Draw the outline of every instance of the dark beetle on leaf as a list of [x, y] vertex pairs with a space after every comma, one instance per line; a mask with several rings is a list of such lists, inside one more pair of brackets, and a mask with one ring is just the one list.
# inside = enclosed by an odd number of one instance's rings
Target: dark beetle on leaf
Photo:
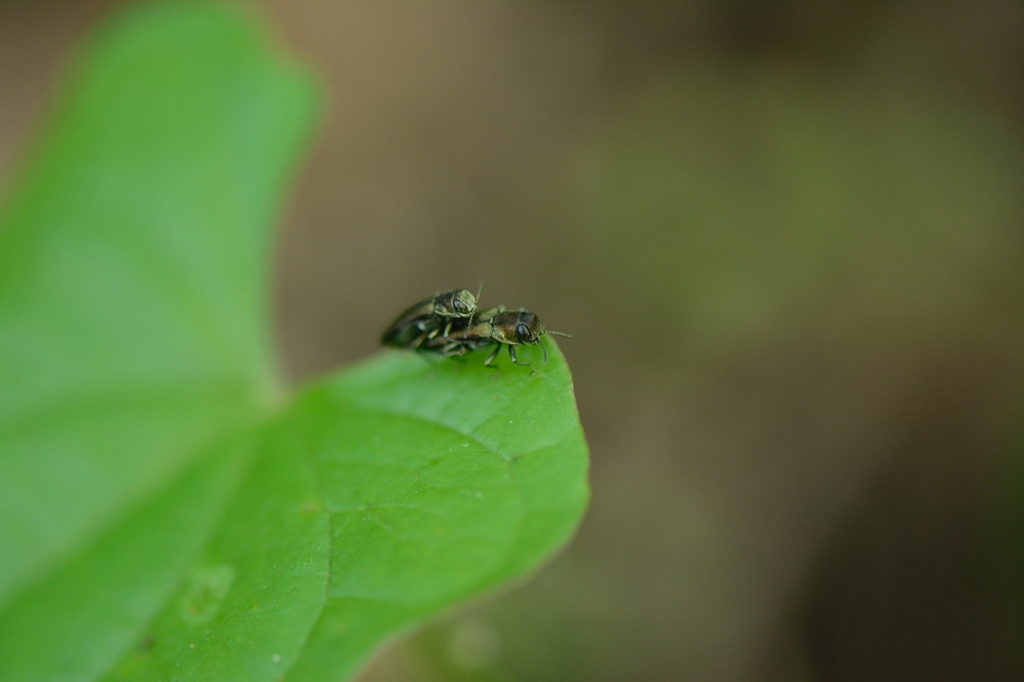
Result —
[[382, 345], [404, 348], [418, 348], [426, 339], [435, 337], [443, 331], [446, 336], [455, 320], [471, 318], [476, 311], [478, 295], [464, 289], [438, 292], [403, 311], [382, 335]]
[[460, 320], [453, 324], [447, 335], [425, 339], [418, 349], [450, 357], [456, 356], [495, 344], [497, 345], [483, 364], [490, 366], [503, 345], [507, 346], [510, 358], [517, 365], [533, 367], [530, 363], [520, 362], [516, 356], [515, 345], [541, 345], [546, 363], [547, 353], [542, 337], [544, 333], [548, 333], [572, 338], [571, 335], [543, 329], [537, 315], [524, 309], [516, 311], [506, 311], [504, 306], [498, 306], [479, 314], [477, 320]]

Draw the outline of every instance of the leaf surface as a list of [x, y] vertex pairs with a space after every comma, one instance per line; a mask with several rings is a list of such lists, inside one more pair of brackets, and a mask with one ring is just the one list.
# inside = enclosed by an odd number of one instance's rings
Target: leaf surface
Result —
[[46, 566], [67, 556], [182, 469], [229, 425], [245, 423], [266, 409], [277, 390], [267, 342], [267, 240], [283, 179], [310, 120], [312, 89], [308, 79], [270, 55], [250, 27], [222, 9], [149, 9], [120, 20], [86, 50], [72, 85], [52, 118], [27, 169], [14, 189], [0, 228], [0, 512], [0, 600]]
[[482, 365], [483, 353], [471, 354], [463, 364], [448, 360], [430, 364], [411, 354], [388, 353], [305, 392], [297, 406], [297, 426], [307, 441], [332, 529], [331, 570], [327, 603], [289, 680], [318, 680], [321, 669], [350, 673], [380, 639], [464, 597], [486, 589], [529, 570], [568, 539], [588, 502], [586, 445], [578, 422], [569, 371], [550, 337], [551, 359], [544, 365], [536, 348], [519, 353], [538, 367], [537, 376], [507, 362], [498, 376]]

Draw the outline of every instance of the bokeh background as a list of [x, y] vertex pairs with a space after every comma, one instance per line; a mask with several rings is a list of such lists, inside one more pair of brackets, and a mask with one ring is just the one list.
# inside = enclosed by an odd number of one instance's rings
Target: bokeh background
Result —
[[[361, 682], [687, 680], [1024, 680], [1024, 12], [1024, 4], [1006, 1], [932, 3], [752, 1], [671, 3], [467, 2], [426, 3], [277, 0], [254, 3], [286, 47], [317, 68], [329, 90], [323, 123], [282, 219], [274, 292], [279, 343], [287, 374], [296, 382], [375, 352], [379, 333], [399, 309], [437, 289], [486, 285], [482, 303], [529, 307], [549, 326], [577, 336], [561, 343], [573, 370], [580, 413], [592, 450], [593, 504], [574, 543], [530, 581], [451, 613], [376, 657]], [[119, 2], [0, 0], [0, 180], [8, 178], [77, 41]]]

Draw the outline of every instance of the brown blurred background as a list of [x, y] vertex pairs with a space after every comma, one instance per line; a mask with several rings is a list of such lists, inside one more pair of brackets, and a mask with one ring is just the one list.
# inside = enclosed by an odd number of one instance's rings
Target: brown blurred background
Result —
[[[1024, 4], [1013, 2], [909, 3], [719, 2], [664, 4], [458, 2], [424, 3], [275, 0], [258, 4], [285, 43], [319, 70], [330, 90], [325, 122], [287, 208], [275, 275], [278, 333], [288, 374], [297, 381], [375, 352], [379, 333], [398, 310], [437, 288], [485, 286], [483, 303], [529, 307], [550, 326], [577, 336], [561, 343], [574, 373], [580, 413], [592, 450], [593, 504], [574, 544], [528, 583], [447, 615], [416, 636], [379, 655], [362, 682], [465, 680], [1024, 680], [1024, 477], [1020, 466], [1024, 339]], [[0, 178], [8, 177], [77, 39], [118, 2], [0, 1]]]

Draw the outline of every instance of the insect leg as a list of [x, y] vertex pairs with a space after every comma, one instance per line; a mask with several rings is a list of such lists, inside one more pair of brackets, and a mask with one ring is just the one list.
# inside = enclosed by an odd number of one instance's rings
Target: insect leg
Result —
[[412, 348], [420, 348], [427, 339], [431, 338], [429, 334], [429, 330], [425, 330], [421, 335], [414, 339], [410, 346]]
[[516, 356], [513, 344], [508, 346], [509, 355], [513, 363], [522, 366], [527, 366], [531, 368], [531, 375], [535, 374], [535, 370], [531, 363], [525, 362], [519, 362]]
[[497, 343], [494, 350], [484, 362], [484, 365], [489, 367], [492, 365], [490, 363], [495, 359], [502, 345], [501, 343]]

